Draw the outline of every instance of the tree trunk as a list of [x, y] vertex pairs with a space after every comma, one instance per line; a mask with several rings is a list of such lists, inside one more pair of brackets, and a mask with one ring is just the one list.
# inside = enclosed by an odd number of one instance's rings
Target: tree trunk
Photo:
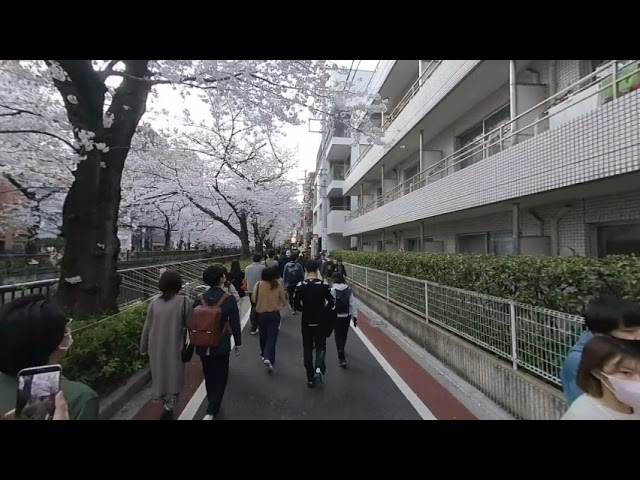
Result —
[[[64, 202], [62, 232], [65, 242], [58, 292], [58, 300], [63, 308], [79, 319], [116, 312], [120, 280], [117, 270], [117, 264], [120, 247], [117, 222], [121, 197], [121, 176], [132, 139], [141, 117], [145, 111], [149, 86], [147, 82], [124, 79], [114, 94], [109, 110], [115, 120], [110, 128], [103, 127], [103, 112], [106, 86], [87, 60], [57, 61], [70, 77], [65, 81], [53, 80], [62, 96], [69, 118], [80, 146], [79, 153], [85, 156], [74, 173], [75, 178]], [[146, 60], [124, 61], [127, 73], [142, 79], [148, 73]], [[94, 132], [94, 146], [83, 145], [80, 131]], [[95, 146], [99, 143], [105, 143], [109, 149], [106, 153]]]
[[269, 239], [270, 238], [265, 238], [264, 240], [267, 250], [275, 249], [273, 240]]
[[251, 255], [250, 243], [249, 238], [249, 231], [247, 217], [243, 214], [238, 215], [240, 226], [240, 232], [239, 238], [241, 242], [241, 249], [240, 254], [243, 259], [249, 258]]

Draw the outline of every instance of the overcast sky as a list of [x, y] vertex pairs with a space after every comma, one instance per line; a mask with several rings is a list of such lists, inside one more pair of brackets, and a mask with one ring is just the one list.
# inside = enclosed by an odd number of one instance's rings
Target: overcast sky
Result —
[[[309, 120], [304, 124], [299, 126], [286, 126], [285, 130], [287, 134], [285, 140], [289, 147], [298, 149], [298, 166], [297, 171], [292, 171], [288, 176], [292, 181], [303, 180], [305, 169], [309, 171], [315, 170], [315, 161], [322, 134], [309, 132]], [[207, 118], [208, 110], [198, 101], [184, 101], [177, 92], [172, 90], [170, 86], [157, 86], [158, 100], [153, 101], [154, 108], [164, 108], [179, 115], [187, 106], [193, 119]], [[339, 66], [353, 69], [354, 71], [361, 70], [373, 71], [377, 66], [379, 60], [329, 60], [330, 63], [335, 63]], [[161, 116], [156, 120], [150, 120], [154, 126], [163, 127], [170, 126], [174, 121], [169, 117]], [[319, 125], [314, 121], [312, 128], [317, 129]]]

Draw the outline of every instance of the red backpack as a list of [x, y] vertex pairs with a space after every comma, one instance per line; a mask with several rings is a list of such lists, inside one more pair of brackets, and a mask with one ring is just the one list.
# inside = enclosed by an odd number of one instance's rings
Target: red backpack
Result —
[[231, 296], [225, 293], [215, 306], [210, 306], [202, 295], [200, 299], [202, 304], [194, 309], [188, 325], [190, 344], [196, 347], [218, 347], [225, 333], [231, 333], [229, 322], [223, 322], [222, 313], [222, 305], [227, 298]]

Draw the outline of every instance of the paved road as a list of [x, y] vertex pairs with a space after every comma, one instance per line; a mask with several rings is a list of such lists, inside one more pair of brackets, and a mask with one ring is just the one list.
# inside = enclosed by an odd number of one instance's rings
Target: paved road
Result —
[[[327, 370], [323, 385], [310, 390], [306, 385], [306, 378], [302, 360], [302, 344], [299, 315], [293, 317], [288, 307], [283, 313], [282, 327], [279, 334], [275, 369], [272, 374], [268, 374], [259, 355], [259, 340], [257, 335], [251, 336], [247, 325], [244, 330], [242, 352], [239, 357], [231, 357], [230, 376], [219, 419], [248, 420], [344, 420], [348, 419], [365, 420], [420, 420], [421, 417], [355, 333], [350, 330], [347, 345], [348, 369], [343, 369], [338, 366], [336, 349], [333, 336], [328, 339]], [[204, 417], [206, 405], [203, 401], [193, 419], [199, 420]]]

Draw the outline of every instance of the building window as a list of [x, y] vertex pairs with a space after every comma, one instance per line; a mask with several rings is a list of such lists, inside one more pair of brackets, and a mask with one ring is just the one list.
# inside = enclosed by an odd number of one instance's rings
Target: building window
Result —
[[484, 232], [480, 234], [465, 234], [457, 236], [457, 253], [480, 254], [485, 254], [487, 251], [487, 236]]
[[598, 257], [604, 257], [608, 255], [628, 255], [633, 254], [640, 257], [640, 223], [633, 224], [605, 225], [596, 227], [597, 241], [597, 253]]
[[415, 252], [419, 251], [420, 244], [419, 243], [419, 238], [407, 238], [409, 239], [405, 239], [405, 251], [410, 252]]
[[504, 255], [513, 253], [512, 232], [490, 232], [488, 233], [464, 234], [458, 235], [456, 241], [458, 253], [481, 254], [488, 254]]
[[407, 181], [413, 179], [410, 184], [405, 187], [404, 192], [405, 195], [413, 191], [418, 188], [418, 177], [415, 176], [419, 173], [419, 163], [412, 166], [404, 171], [404, 180]]
[[[458, 143], [459, 149], [467, 147], [462, 155], [463, 160], [455, 166], [456, 170], [460, 170], [476, 163], [500, 151], [500, 144], [496, 142], [499, 137], [499, 132], [487, 139], [485, 135], [510, 121], [510, 105], [508, 104], [491, 114], [458, 138]], [[493, 145], [487, 149], [483, 150], [485, 143]]]

